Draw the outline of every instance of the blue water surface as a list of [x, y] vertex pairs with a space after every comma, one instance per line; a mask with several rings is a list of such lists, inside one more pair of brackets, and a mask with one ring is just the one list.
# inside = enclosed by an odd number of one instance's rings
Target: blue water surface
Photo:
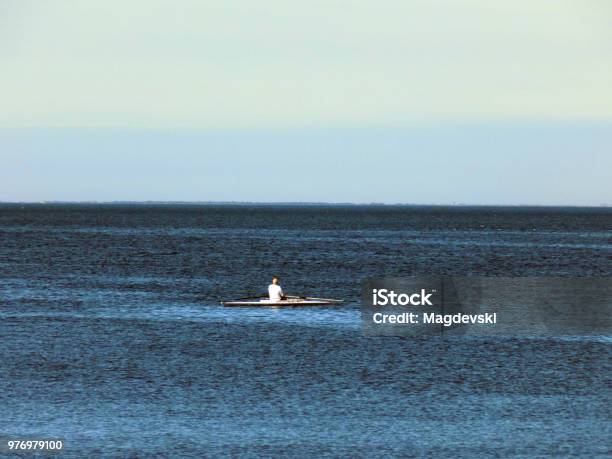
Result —
[[[507, 338], [391, 337], [366, 336], [361, 332], [359, 307], [360, 281], [367, 276], [449, 275], [512, 276], [608, 276], [612, 274], [612, 213], [611, 209], [375, 206], [119, 205], [4, 205], [0, 206], [0, 436], [61, 436], [67, 445], [62, 457], [379, 457], [402, 456], [455, 457], [607, 457], [612, 447], [611, 398], [612, 340], [608, 337]], [[222, 307], [218, 301], [264, 292], [271, 275], [281, 275], [286, 292], [345, 299], [342, 306], [282, 309]]]

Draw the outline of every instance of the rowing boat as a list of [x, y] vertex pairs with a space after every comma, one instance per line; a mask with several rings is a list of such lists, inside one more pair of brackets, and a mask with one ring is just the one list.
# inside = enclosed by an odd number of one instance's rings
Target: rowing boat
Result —
[[278, 301], [272, 301], [266, 296], [259, 297], [253, 297], [245, 298], [233, 301], [221, 301], [222, 306], [239, 307], [286, 307], [309, 306], [326, 306], [337, 305], [343, 303], [343, 300], [324, 298], [297, 296], [287, 296], [286, 299]]

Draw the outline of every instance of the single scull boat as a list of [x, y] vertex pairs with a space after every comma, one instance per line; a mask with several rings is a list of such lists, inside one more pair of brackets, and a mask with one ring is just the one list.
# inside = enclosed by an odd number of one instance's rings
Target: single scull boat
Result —
[[287, 296], [286, 299], [278, 301], [272, 301], [266, 296], [262, 296], [258, 297], [253, 297], [245, 298], [233, 301], [222, 301], [221, 304], [225, 306], [244, 307], [251, 307], [255, 306], [260, 307], [280, 307], [313, 306], [324, 306], [337, 305], [343, 303], [343, 300], [323, 298], [296, 296]]

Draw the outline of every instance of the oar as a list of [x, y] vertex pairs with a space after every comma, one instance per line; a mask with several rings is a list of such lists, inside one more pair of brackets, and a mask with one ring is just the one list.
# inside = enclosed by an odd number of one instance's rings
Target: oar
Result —
[[345, 300], [338, 299], [326, 298], [313, 297], [309, 297], [306, 299], [312, 300], [323, 301], [327, 301], [337, 303], [341, 303]]

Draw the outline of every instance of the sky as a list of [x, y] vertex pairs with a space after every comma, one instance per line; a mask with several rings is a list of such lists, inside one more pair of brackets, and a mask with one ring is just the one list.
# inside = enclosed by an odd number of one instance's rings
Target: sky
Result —
[[0, 0], [0, 201], [88, 200], [287, 201], [593, 205], [612, 204], [612, 3], [606, 0], [519, 0], [495, 3], [489, 0], [263, 1], [61, 0], [46, 2], [25, 0]]

